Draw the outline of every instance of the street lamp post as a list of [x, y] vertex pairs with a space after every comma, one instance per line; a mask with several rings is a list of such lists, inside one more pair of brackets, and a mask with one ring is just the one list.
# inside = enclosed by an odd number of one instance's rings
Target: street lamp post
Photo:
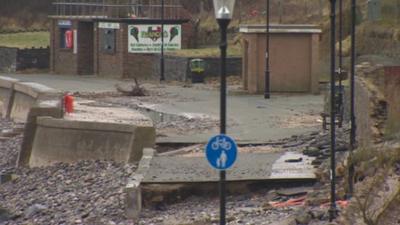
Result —
[[342, 108], [345, 106], [343, 106], [344, 102], [343, 99], [344, 95], [343, 80], [343, 76], [344, 72], [343, 67], [343, 0], [338, 0], [339, 2], [339, 52], [338, 69], [337, 73], [339, 82], [338, 86], [339, 88], [338, 97], [339, 101], [338, 110], [340, 120], [339, 123], [339, 128], [343, 127], [342, 126], [343, 117], [344, 117]]
[[336, 202], [336, 190], [335, 185], [336, 173], [335, 168], [336, 170], [336, 162], [335, 158], [336, 150], [336, 128], [335, 130], [336, 124], [336, 120], [335, 116], [336, 112], [335, 106], [336, 106], [335, 96], [335, 92], [336, 86], [335, 78], [336, 72], [335, 74], [336, 61], [335, 56], [336, 56], [335, 52], [336, 34], [336, 0], [330, 0], [331, 6], [331, 16], [330, 14], [331, 20], [331, 41], [330, 45], [331, 57], [331, 66], [330, 70], [331, 76], [330, 81], [331, 101], [330, 116], [331, 122], [330, 120], [331, 132], [331, 168], [330, 172], [331, 184], [331, 201], [329, 211], [329, 220], [331, 221], [336, 218], [337, 213]]
[[350, 82], [351, 98], [350, 102], [351, 106], [350, 111], [351, 122], [350, 143], [350, 148], [349, 171], [348, 182], [349, 184], [348, 197], [352, 197], [354, 189], [353, 185], [354, 173], [354, 165], [352, 161], [353, 152], [356, 147], [356, 132], [357, 126], [356, 128], [355, 105], [355, 75], [356, 45], [356, 0], [351, 0], [351, 9], [352, 13], [351, 14], [351, 77]]
[[164, 52], [164, 22], [165, 24], [164, 17], [164, 0], [161, 0], [161, 49], [160, 66], [160, 81], [164, 81], [165, 79], [165, 75], [164, 71], [165, 69]]
[[[226, 67], [227, 45], [228, 47], [227, 38], [227, 29], [230, 22], [232, 18], [235, 4], [235, 0], [213, 0], [216, 19], [219, 25], [221, 34], [220, 46], [221, 56], [221, 69], [220, 73], [221, 77], [220, 98], [220, 134], [226, 134], [226, 96], [227, 92], [226, 75]], [[225, 209], [226, 201], [226, 171], [222, 170], [220, 173], [219, 191], [220, 193], [220, 225], [226, 225], [226, 207]]]
[[265, 57], [266, 61], [265, 78], [265, 85], [264, 98], [266, 99], [270, 99], [270, 59], [269, 55], [270, 51], [270, 0], [266, 0], [266, 52]]

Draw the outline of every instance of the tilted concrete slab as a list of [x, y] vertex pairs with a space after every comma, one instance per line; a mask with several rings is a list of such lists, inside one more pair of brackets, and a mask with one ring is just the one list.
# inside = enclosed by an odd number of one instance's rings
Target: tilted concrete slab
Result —
[[18, 80], [16, 79], [11, 78], [2, 76], [0, 76], [0, 113], [3, 118], [8, 118], [10, 115], [10, 113], [13, 101], [14, 95], [14, 89], [13, 91], [14, 84], [18, 82]]
[[[311, 164], [313, 158], [297, 153], [290, 153], [243, 153], [238, 156], [238, 160], [234, 167], [227, 171], [227, 181], [247, 181], [270, 180], [316, 180], [314, 167]], [[211, 169], [204, 157], [188, 157], [176, 156], [174, 157], [154, 157], [151, 163], [150, 168], [142, 182], [143, 184], [172, 183], [187, 183], [216, 182], [220, 179], [218, 171]], [[284, 162], [289, 159], [301, 159], [301, 162]]]
[[55, 101], [42, 101], [39, 106], [32, 107], [29, 112], [27, 118], [25, 125], [24, 133], [20, 151], [18, 155], [17, 166], [29, 166], [29, 162], [31, 155], [35, 136], [37, 128], [37, 118], [46, 116], [54, 118], [63, 118], [63, 111], [59, 106], [59, 102]]
[[57, 90], [46, 86], [41, 84], [30, 82], [22, 82], [20, 83], [16, 83], [14, 87], [14, 89], [18, 92], [20, 92], [30, 96], [34, 98], [38, 98], [42, 96], [46, 96], [59, 94], [60, 92]]
[[37, 120], [37, 126], [32, 151], [30, 156], [29, 165], [32, 167], [45, 166], [60, 162], [72, 163], [81, 160], [114, 160], [118, 162], [132, 162], [139, 161], [142, 156], [144, 148], [153, 147], [155, 143], [155, 131], [154, 127], [139, 126], [123, 124], [91, 122], [85, 121], [73, 121], [48, 117], [39, 117]]
[[13, 100], [13, 104], [10, 113], [10, 117], [14, 120], [18, 122], [26, 122], [29, 112], [32, 107], [40, 105], [44, 101], [50, 101], [48, 100], [58, 101], [59, 103], [58, 107], [62, 108], [61, 105], [62, 93], [52, 88], [36, 83], [27, 82], [25, 83], [15, 83], [14, 87], [15, 95]]

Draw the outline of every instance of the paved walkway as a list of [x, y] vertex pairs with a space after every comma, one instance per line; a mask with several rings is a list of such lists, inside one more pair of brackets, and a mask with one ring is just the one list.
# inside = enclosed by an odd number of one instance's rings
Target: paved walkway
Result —
[[[227, 171], [227, 181], [247, 181], [270, 180], [312, 180], [316, 179], [313, 166], [311, 164], [312, 158], [296, 153], [245, 153], [239, 154], [237, 162], [232, 169]], [[219, 173], [215, 170], [211, 169], [204, 157], [188, 157], [176, 156], [174, 157], [154, 157], [150, 165], [150, 169], [143, 180], [144, 183], [173, 183], [208, 182], [215, 182], [219, 180]], [[299, 162], [290, 163], [285, 161], [292, 159], [299, 159], [303, 159]]]
[[[232, 136], [240, 143], [263, 143], [290, 137], [308, 132], [320, 130], [319, 114], [322, 110], [323, 100], [322, 96], [310, 95], [291, 95], [273, 94], [271, 99], [266, 100], [260, 95], [246, 95], [235, 93], [229, 93], [227, 110], [228, 116], [227, 133]], [[213, 117], [218, 121], [219, 115], [219, 92], [216, 90], [208, 90], [204, 87], [190, 88], [185, 88], [180, 86], [164, 85], [162, 90], [172, 96], [181, 96], [195, 100], [191, 101], [178, 101], [173, 98], [167, 103], [162, 103], [150, 106], [158, 113], [179, 114], [201, 114]], [[115, 91], [114, 85], [121, 81], [113, 79], [109, 79], [97, 78], [93, 76], [77, 76], [39, 75], [26, 75], [16, 74], [14, 75], [5, 75], [25, 81], [36, 82], [64, 91], [96, 92], [107, 91]], [[210, 131], [202, 133], [186, 135], [171, 134], [166, 137], [160, 137], [156, 142], [191, 143], [204, 143], [218, 131]], [[154, 85], [151, 88], [159, 88]]]
[[[321, 96], [309, 95], [283, 95], [274, 94], [271, 99], [266, 100], [261, 96], [230, 93], [228, 97], [228, 134], [234, 137], [240, 143], [263, 143], [309, 132], [319, 130], [320, 126], [317, 120], [323, 101]], [[285, 180], [315, 179], [314, 170], [311, 164], [312, 159], [297, 153], [244, 153], [238, 155], [238, 160], [233, 169], [227, 172], [227, 180], [232, 181]], [[209, 166], [204, 157], [189, 157], [175, 156], [173, 157], [154, 157], [149, 170], [144, 179], [144, 183], [216, 182], [219, 178], [218, 173]], [[188, 114], [205, 115], [219, 119], [219, 92], [215, 90], [207, 90], [205, 86], [199, 86], [192, 88], [185, 88], [178, 86], [164, 85], [161, 90], [171, 96], [178, 96], [194, 100], [184, 101], [173, 98], [167, 103], [152, 104], [150, 108], [156, 112], [168, 114]], [[109, 79], [103, 79], [92, 77], [37, 75], [12, 75], [12, 77], [27, 81], [40, 83], [64, 91], [96, 92], [103, 91], [115, 91], [114, 85], [120, 81]], [[157, 139], [158, 142], [181, 142], [190, 143], [205, 142], [218, 131], [208, 131], [200, 134], [180, 135], [173, 134]], [[303, 158], [300, 162], [290, 163], [285, 160]], [[148, 88], [160, 88], [151, 85]]]

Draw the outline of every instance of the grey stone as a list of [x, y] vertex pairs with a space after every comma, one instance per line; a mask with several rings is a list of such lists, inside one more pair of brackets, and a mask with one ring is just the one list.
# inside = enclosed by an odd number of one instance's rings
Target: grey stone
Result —
[[315, 157], [320, 155], [321, 153], [319, 149], [314, 147], [310, 147], [306, 148], [303, 152], [303, 154], [310, 156], [311, 156]]
[[0, 207], [0, 222], [4, 222], [10, 220], [13, 216], [9, 211], [5, 209]]
[[2, 173], [4, 174], [0, 174], [0, 184], [3, 184], [8, 182], [12, 180], [13, 179], [13, 175], [9, 173]]
[[327, 212], [322, 210], [313, 210], [315, 211], [311, 211], [312, 217], [315, 219], [322, 220], [327, 216]]
[[308, 225], [312, 219], [312, 216], [309, 211], [303, 211], [298, 214], [300, 215], [297, 215], [295, 220], [297, 223], [297, 225]]
[[39, 204], [35, 204], [31, 206], [24, 211], [25, 218], [26, 217], [28, 218], [31, 217], [36, 214], [46, 211], [48, 208], [49, 207]]

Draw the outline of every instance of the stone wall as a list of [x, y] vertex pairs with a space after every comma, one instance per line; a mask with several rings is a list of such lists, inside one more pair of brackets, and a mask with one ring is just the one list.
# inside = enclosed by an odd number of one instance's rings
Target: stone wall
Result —
[[15, 72], [17, 68], [17, 61], [18, 49], [16, 48], [12, 48], [0, 47], [0, 72]]
[[17, 59], [17, 70], [34, 69], [49, 69], [50, 55], [50, 51], [49, 47], [45, 48], [40, 48], [20, 49], [18, 50]]
[[49, 69], [50, 52], [50, 48], [30, 48], [22, 49], [14, 48], [0, 47], [0, 72], [14, 72], [29, 69]]

